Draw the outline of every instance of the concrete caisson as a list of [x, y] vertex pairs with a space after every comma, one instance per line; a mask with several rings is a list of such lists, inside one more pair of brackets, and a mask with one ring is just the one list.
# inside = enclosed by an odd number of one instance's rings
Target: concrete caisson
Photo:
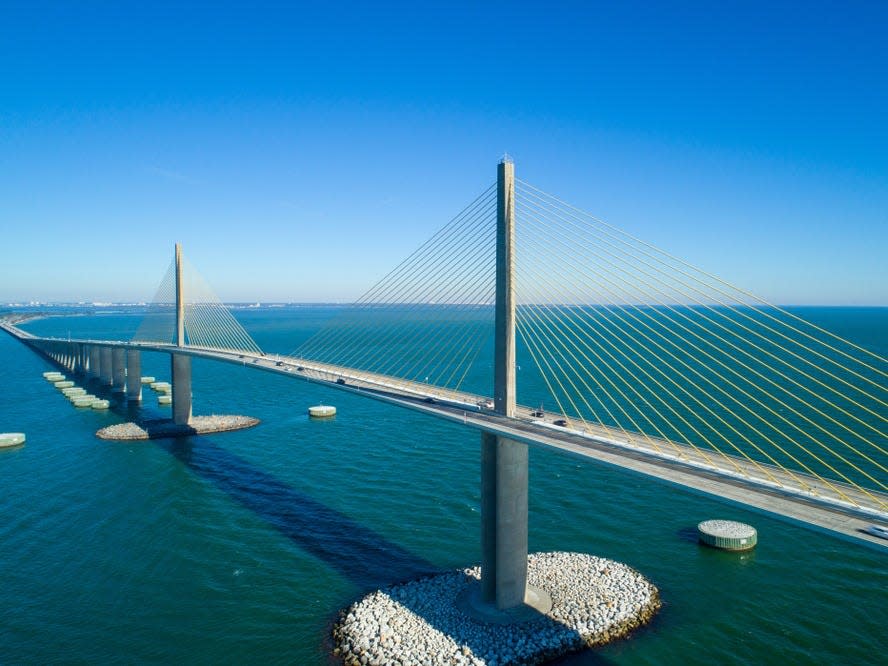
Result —
[[724, 550], [737, 551], [749, 550], [755, 547], [757, 543], [757, 532], [755, 528], [745, 523], [726, 520], [707, 520], [698, 524], [697, 528], [700, 542], [712, 547]]

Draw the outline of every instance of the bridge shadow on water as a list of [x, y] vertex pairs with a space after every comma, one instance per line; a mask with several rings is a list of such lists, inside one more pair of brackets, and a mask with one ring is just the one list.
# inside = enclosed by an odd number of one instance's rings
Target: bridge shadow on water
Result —
[[[269, 524], [299, 547], [334, 569], [357, 587], [360, 595], [395, 584], [443, 573], [440, 568], [339, 512], [310, 497], [232, 452], [218, 445], [207, 436], [152, 439], [157, 446], [169, 453], [199, 477], [205, 479]], [[424, 599], [407, 599], [398, 601], [439, 631], [471, 649], [476, 656], [484, 655], [493, 645], [479, 632], [466, 632], [458, 614], [437, 614], [431, 617]], [[154, 418], [150, 409], [141, 409], [117, 403], [115, 412], [128, 419]], [[534, 621], [539, 632], [553, 627], [563, 632], [568, 628], [541, 614]], [[591, 660], [583, 663], [606, 663], [587, 650], [584, 655]], [[460, 588], [465, 583], [478, 584], [467, 576], [457, 584]]]
[[[314, 499], [232, 452], [218, 445], [207, 435], [151, 439], [153, 443], [172, 455], [194, 473], [209, 482], [262, 519], [296, 544], [334, 569], [363, 592], [399, 581], [411, 579], [440, 571], [437, 567], [354, 520]], [[169, 422], [169, 413], [116, 400], [112, 407], [113, 412], [125, 420], [144, 422]]]
[[319, 502], [204, 437], [181, 437], [172, 439], [158, 439], [153, 441], [184, 464], [194, 473], [208, 481], [255, 514], [303, 549], [334, 569], [363, 591], [435, 572], [435, 566], [339, 512]]
[[[207, 480], [265, 521], [300, 547], [339, 572], [358, 588], [361, 595], [380, 588], [441, 573], [441, 569], [339, 512], [311, 498], [207, 438], [203, 436], [152, 440], [200, 477]], [[472, 650], [476, 656], [484, 655], [492, 646], [482, 633], [465, 632], [465, 619], [458, 614], [429, 614], [427, 600], [408, 595], [398, 599], [401, 604], [439, 631]], [[538, 631], [545, 633], [551, 628], [564, 632], [567, 628], [542, 614], [535, 619]], [[468, 584], [477, 585], [477, 581], [466, 575], [454, 585], [461, 588]], [[585, 663], [605, 663], [597, 660]]]

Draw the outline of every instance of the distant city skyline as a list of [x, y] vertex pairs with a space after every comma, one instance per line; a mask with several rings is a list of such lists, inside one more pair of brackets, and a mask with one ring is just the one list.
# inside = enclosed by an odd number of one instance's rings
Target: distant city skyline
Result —
[[84, 6], [5, 2], [0, 15], [0, 212], [3, 252], [0, 268], [0, 302], [151, 302], [177, 243], [224, 302], [347, 302], [355, 299], [445, 224], [495, 179], [497, 162], [506, 151], [514, 158], [519, 178], [769, 301], [781, 304], [888, 305], [888, 49], [884, 36], [888, 7], [884, 2], [853, 2], [842, 5], [657, 3], [451, 4], [431, 7], [392, 3], [282, 6], [278, 3]]

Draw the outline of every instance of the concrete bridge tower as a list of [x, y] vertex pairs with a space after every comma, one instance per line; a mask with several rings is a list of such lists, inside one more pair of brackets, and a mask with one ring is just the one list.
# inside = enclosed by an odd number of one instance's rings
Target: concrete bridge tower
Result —
[[[480, 595], [469, 600], [470, 609], [485, 620], [506, 622], [522, 620], [551, 608], [551, 600], [547, 592], [527, 585], [528, 527], [528, 448], [526, 444], [485, 432], [482, 436], [481, 457], [481, 495], [482, 555]], [[497, 199], [494, 411], [503, 416], [514, 416], [516, 406], [514, 252], [515, 216], [514, 165], [507, 157], [498, 166]]]
[[[173, 422], [178, 425], [189, 425], [192, 417], [191, 367], [191, 355], [173, 352], [171, 356], [172, 402]], [[176, 300], [176, 346], [180, 348], [185, 346], [185, 315], [184, 286], [182, 276], [182, 266], [181, 245], [177, 243], [175, 247], [175, 278]]]

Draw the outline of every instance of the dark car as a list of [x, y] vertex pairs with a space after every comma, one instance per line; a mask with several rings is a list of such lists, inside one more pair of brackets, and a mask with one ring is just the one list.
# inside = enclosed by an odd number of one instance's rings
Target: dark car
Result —
[[564, 427], [568, 425], [568, 422], [564, 419], [559, 419], [555, 421], [554, 420], [554, 425]]

